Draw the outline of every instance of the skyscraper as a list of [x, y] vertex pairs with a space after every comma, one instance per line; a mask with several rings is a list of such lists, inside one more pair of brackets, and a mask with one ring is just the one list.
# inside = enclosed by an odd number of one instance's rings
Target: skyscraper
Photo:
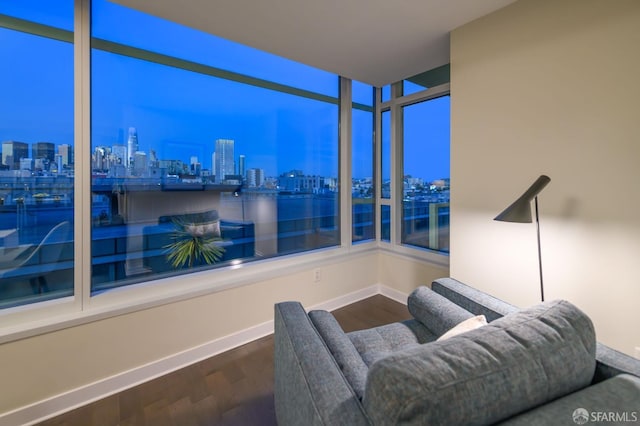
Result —
[[198, 175], [200, 174], [201, 169], [201, 165], [199, 161], [197, 156], [191, 156], [190, 159], [190, 170], [191, 174]]
[[136, 151], [133, 161], [133, 169], [134, 175], [139, 176], [144, 176], [148, 169], [148, 162], [146, 153], [141, 151]]
[[[71, 146], [67, 144], [62, 144], [58, 146], [58, 153], [60, 154], [61, 158], [62, 166], [68, 166], [72, 164], [73, 164], [73, 155], [72, 146]], [[63, 168], [59, 168], [59, 173], [62, 169]]]
[[246, 168], [245, 170], [246, 164], [246, 160], [245, 155], [239, 155], [239, 169], [237, 173], [238, 175], [245, 176]]
[[128, 130], [127, 149], [128, 147], [127, 154], [127, 161], [126, 166], [130, 166], [135, 156], [135, 154], [139, 149], [138, 138], [136, 129], [134, 127], [130, 127]]
[[6, 141], [2, 143], [2, 164], [8, 166], [11, 170], [16, 170], [20, 169], [20, 160], [23, 158], [28, 158], [28, 144], [23, 142], [13, 141]]
[[112, 151], [116, 160], [116, 164], [120, 164], [120, 165], [124, 166], [128, 164], [128, 158], [127, 149], [128, 148], [123, 145], [113, 145], [112, 147]]
[[58, 174], [61, 174], [63, 170], [63, 158], [62, 154], [58, 153], [60, 154], [55, 154], [55, 158], [56, 170]]
[[214, 166], [215, 182], [219, 184], [223, 183], [227, 175], [235, 175], [234, 152], [234, 140], [226, 139], [219, 139], [215, 141], [215, 147]]
[[156, 150], [152, 149], [150, 151], [148, 162], [149, 160], [149, 167], [158, 167], [158, 159], [157, 155]]
[[34, 160], [39, 159], [47, 159], [50, 163], [54, 162], [55, 150], [55, 145], [50, 142], [37, 142], [32, 145], [32, 157]]
[[252, 168], [247, 170], [246, 175], [246, 182], [248, 187], [261, 187], [264, 183], [265, 178], [264, 175], [264, 170], [259, 168]]
[[98, 146], [94, 150], [92, 157], [92, 171], [101, 171], [108, 170], [107, 159], [108, 151], [108, 147]]

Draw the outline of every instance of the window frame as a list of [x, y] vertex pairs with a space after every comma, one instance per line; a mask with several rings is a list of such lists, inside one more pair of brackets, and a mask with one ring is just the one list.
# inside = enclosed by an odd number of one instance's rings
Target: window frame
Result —
[[[402, 82], [394, 84], [391, 100], [382, 102], [382, 88], [374, 88], [374, 120], [375, 240], [352, 243], [352, 200], [350, 190], [352, 179], [352, 81], [339, 75], [339, 182], [341, 190], [339, 195], [340, 245], [239, 264], [171, 277], [156, 279], [92, 295], [91, 290], [91, 183], [91, 162], [87, 160], [91, 154], [91, 52], [92, 46], [90, 0], [74, 0], [74, 148], [76, 161], [74, 194], [75, 198], [74, 292], [73, 296], [4, 309], [0, 313], [3, 325], [0, 329], [0, 344], [149, 308], [201, 296], [282, 276], [305, 271], [342, 261], [368, 255], [373, 251], [384, 250], [440, 266], [449, 266], [449, 255], [409, 246], [403, 246], [400, 241], [400, 211], [402, 207], [397, 186], [402, 184], [402, 134], [401, 107], [449, 94], [449, 82], [405, 97], [401, 93]], [[386, 110], [391, 111], [391, 165], [392, 193], [389, 199], [381, 199], [381, 113]], [[380, 229], [382, 205], [391, 208], [391, 242], [382, 241]]]
[[381, 117], [383, 112], [390, 112], [391, 168], [390, 174], [391, 178], [391, 198], [382, 198], [382, 194], [378, 190], [376, 211], [378, 216], [376, 220], [378, 228], [381, 232], [381, 212], [382, 206], [389, 206], [391, 215], [390, 241], [384, 241], [378, 236], [379, 247], [384, 250], [426, 261], [436, 265], [449, 267], [449, 254], [425, 248], [405, 244], [401, 242], [402, 228], [402, 209], [404, 145], [403, 112], [404, 107], [438, 98], [444, 96], [450, 96], [450, 82], [445, 83], [403, 96], [403, 81], [391, 85], [391, 99], [382, 102], [378, 91], [376, 97], [376, 163], [378, 179], [377, 185], [382, 188], [382, 152]]
[[[340, 99], [344, 100], [344, 104], [340, 104], [346, 109], [349, 109], [348, 116], [345, 116], [345, 123], [349, 126], [345, 131], [345, 143], [349, 145], [348, 157], [349, 165], [349, 170], [344, 170], [348, 178], [349, 186], [346, 188], [352, 188], [353, 180], [353, 157], [352, 152], [354, 144], [353, 137], [353, 110], [358, 109], [371, 114], [372, 118], [371, 137], [370, 141], [372, 145], [372, 156], [369, 160], [372, 168], [373, 195], [371, 201], [373, 211], [373, 237], [362, 240], [354, 240], [353, 215], [353, 195], [349, 192], [349, 204], [350, 214], [348, 221], [351, 232], [349, 236], [352, 245], [361, 245], [379, 241], [379, 232], [376, 219], [377, 197], [378, 188], [376, 175], [377, 171], [376, 166], [376, 137], [377, 133], [376, 126], [376, 110], [377, 88], [372, 86], [371, 95], [371, 101], [372, 105], [362, 105], [353, 98], [353, 92], [351, 88], [353, 84], [351, 80], [341, 77], [341, 85], [350, 85], [349, 91]], [[343, 119], [341, 115], [341, 124]]]

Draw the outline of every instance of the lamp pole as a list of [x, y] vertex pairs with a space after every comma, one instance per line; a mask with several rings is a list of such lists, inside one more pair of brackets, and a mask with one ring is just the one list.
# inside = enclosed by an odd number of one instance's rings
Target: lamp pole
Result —
[[538, 206], [538, 197], [536, 194], [535, 199], [535, 215], [536, 219], [537, 237], [539, 269], [540, 285], [541, 297], [541, 301], [544, 302], [544, 293], [543, 278], [542, 265], [541, 252], [540, 229], [539, 219]]

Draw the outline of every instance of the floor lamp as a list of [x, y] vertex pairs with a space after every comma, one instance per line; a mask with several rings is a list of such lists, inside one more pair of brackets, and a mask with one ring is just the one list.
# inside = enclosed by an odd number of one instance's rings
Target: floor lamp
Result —
[[541, 299], [544, 303], [544, 292], [542, 266], [541, 254], [540, 233], [538, 206], [538, 195], [546, 185], [550, 182], [550, 178], [545, 175], [541, 175], [521, 196], [497, 216], [493, 219], [497, 221], [524, 223], [532, 223], [531, 206], [531, 201], [534, 200], [535, 208], [535, 217], [537, 233], [538, 258], [540, 283]]

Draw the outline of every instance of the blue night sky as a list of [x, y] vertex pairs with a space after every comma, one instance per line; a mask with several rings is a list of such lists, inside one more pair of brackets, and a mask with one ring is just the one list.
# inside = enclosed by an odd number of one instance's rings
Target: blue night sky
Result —
[[[308, 99], [95, 50], [92, 54], [92, 147], [126, 144], [127, 128], [135, 127], [138, 133], [139, 149], [147, 153], [154, 149], [159, 159], [179, 159], [188, 163], [191, 156], [197, 156], [204, 168], [211, 168], [211, 157], [216, 139], [235, 139], [235, 156], [245, 154], [248, 168], [263, 168], [269, 177], [293, 169], [300, 169], [309, 174], [337, 177], [338, 136], [337, 105]], [[71, 44], [0, 29], [0, 57], [6, 66], [0, 67], [0, 141], [13, 140], [31, 143], [39, 141], [73, 144], [73, 48]], [[129, 45], [336, 97], [338, 93], [338, 79], [335, 75], [165, 21], [101, 0], [93, 2], [93, 37]], [[431, 180], [449, 176], [449, 97], [405, 109], [405, 173]], [[73, 1], [3, 0], [0, 4], [0, 13], [71, 30]], [[371, 121], [354, 119], [355, 157], [371, 154]], [[370, 104], [370, 86], [354, 83], [354, 101]], [[354, 163], [354, 177], [371, 176], [371, 161]]]

